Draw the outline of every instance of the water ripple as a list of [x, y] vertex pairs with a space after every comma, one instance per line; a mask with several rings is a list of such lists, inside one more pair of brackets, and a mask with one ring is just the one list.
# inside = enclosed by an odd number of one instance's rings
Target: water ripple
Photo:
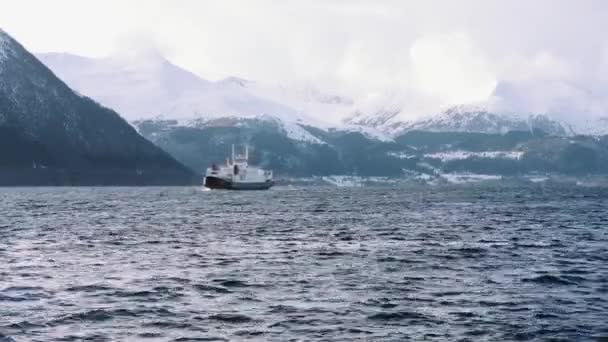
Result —
[[45, 341], [205, 341], [363, 340], [384, 341], [419, 340], [453, 341], [554, 340], [591, 340], [608, 335], [605, 323], [608, 312], [608, 234], [608, 194], [602, 189], [546, 185], [536, 188], [481, 186], [342, 188], [321, 187], [249, 192], [200, 191], [196, 188], [3, 188], [0, 204], [0, 342]]

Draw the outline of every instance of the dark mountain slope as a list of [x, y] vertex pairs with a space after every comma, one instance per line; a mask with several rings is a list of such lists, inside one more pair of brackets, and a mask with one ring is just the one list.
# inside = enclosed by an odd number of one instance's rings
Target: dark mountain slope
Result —
[[39, 184], [102, 184], [106, 185], [187, 184], [193, 182], [193, 173], [160, 149], [149, 142], [115, 112], [102, 106], [90, 99], [74, 92], [8, 34], [0, 29], [0, 185]]

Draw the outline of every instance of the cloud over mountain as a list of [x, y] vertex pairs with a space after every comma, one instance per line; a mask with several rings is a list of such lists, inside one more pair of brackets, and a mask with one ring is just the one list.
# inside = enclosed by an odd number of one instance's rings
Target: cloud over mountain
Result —
[[[556, 115], [603, 116], [608, 106], [608, 43], [603, 34], [608, 27], [608, 4], [602, 1], [590, 0], [574, 2], [565, 0], [464, 1], [452, 2], [433, 0], [423, 2], [383, 1], [327, 1], [315, 0], [302, 2], [267, 0], [253, 2], [232, 0], [217, 2], [181, 1], [178, 7], [169, 1], [152, 1], [143, 6], [118, 0], [81, 2], [64, 0], [47, 3], [7, 0], [0, 16], [0, 21], [31, 49], [42, 52], [62, 50], [87, 56], [102, 57], [117, 49], [132, 46], [130, 36], [157, 48], [174, 63], [210, 80], [216, 80], [235, 75], [248, 79], [291, 84], [298, 82], [311, 83], [328, 92], [353, 99], [359, 107], [401, 103], [401, 117], [408, 119], [439, 111], [452, 105], [485, 101], [500, 92], [502, 105], [525, 111], [549, 111]], [[504, 97], [507, 84], [511, 95], [517, 93], [527, 96]], [[78, 12], [79, 16], [67, 16], [71, 12]], [[32, 14], [33, 4], [39, 10]]]

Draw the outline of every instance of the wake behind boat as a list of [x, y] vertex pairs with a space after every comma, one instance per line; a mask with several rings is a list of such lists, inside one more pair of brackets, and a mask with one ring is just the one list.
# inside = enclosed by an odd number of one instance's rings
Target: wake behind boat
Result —
[[260, 168], [248, 165], [248, 148], [246, 145], [244, 154], [235, 154], [235, 145], [232, 145], [232, 157], [227, 159], [225, 165], [221, 166], [214, 165], [207, 169], [204, 181], [204, 186], [211, 189], [249, 190], [266, 190], [273, 186], [274, 184], [272, 171], [264, 170]]

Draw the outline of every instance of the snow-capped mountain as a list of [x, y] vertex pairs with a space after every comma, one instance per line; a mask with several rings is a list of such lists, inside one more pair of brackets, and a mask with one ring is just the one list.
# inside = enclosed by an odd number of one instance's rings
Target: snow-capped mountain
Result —
[[572, 134], [572, 130], [567, 126], [544, 115], [536, 114], [523, 115], [503, 114], [493, 113], [481, 107], [460, 105], [452, 107], [437, 115], [430, 118], [416, 121], [403, 123], [402, 129], [406, 131], [414, 130], [436, 132], [477, 132], [493, 134], [503, 134], [512, 131], [529, 131], [540, 130], [550, 135], [559, 136], [568, 135]]
[[116, 184], [187, 183], [191, 181], [192, 173], [160, 149], [142, 137], [115, 112], [73, 91], [21, 45], [4, 31], [0, 31], [0, 184]]
[[[526, 114], [496, 111], [488, 104], [475, 106], [467, 105], [454, 106], [434, 115], [415, 120], [404, 120], [402, 104], [395, 95], [380, 106], [360, 106], [354, 99], [321, 91], [311, 84], [269, 84], [232, 77], [214, 82], [206, 80], [173, 64], [158, 54], [150, 53], [95, 59], [65, 54], [50, 53], [39, 55], [43, 62], [75, 89], [92, 97], [103, 104], [118, 110], [131, 120], [138, 120], [156, 118], [177, 120], [180, 125], [201, 125], [224, 118], [259, 119], [272, 121], [278, 123], [277, 127], [292, 139], [314, 143], [323, 143], [302, 126], [310, 126], [327, 130], [337, 130], [359, 132], [372, 139], [387, 140], [411, 130], [501, 133], [512, 131], [542, 130], [552, 135], [581, 134], [604, 134], [608, 132], [608, 126], [605, 122], [594, 120], [581, 121], [575, 126], [543, 114]], [[522, 95], [513, 89], [520, 89], [504, 82], [499, 84], [494, 95], [504, 99], [522, 102]], [[235, 120], [220, 120], [219, 122], [235, 122]]]
[[387, 136], [394, 137], [405, 132], [405, 128], [411, 123], [408, 121], [403, 121], [399, 119], [402, 110], [393, 106], [383, 106], [369, 112], [367, 111], [357, 110], [352, 114], [344, 118], [343, 123], [351, 127], [365, 127], [386, 134]]
[[249, 81], [244, 85], [251, 92], [259, 96], [272, 99], [277, 102], [285, 104], [301, 113], [306, 113], [307, 119], [300, 121], [300, 124], [321, 129], [328, 132], [344, 132], [359, 133], [372, 140], [385, 141], [393, 141], [393, 135], [386, 131], [378, 129], [371, 125], [364, 125], [343, 120], [356, 106], [355, 101], [350, 97], [329, 92], [323, 91], [311, 84], [304, 83], [288, 84], [267, 84]]
[[411, 130], [493, 133], [503, 133], [509, 131], [541, 130], [551, 135], [608, 135], [608, 115], [602, 113], [599, 109], [604, 107], [601, 99], [581, 85], [553, 80], [522, 80], [518, 81], [499, 81], [493, 92], [487, 99], [476, 104], [463, 104], [449, 107], [435, 113], [429, 113], [410, 120], [406, 108], [406, 103], [396, 94], [383, 96], [384, 101], [377, 101], [371, 106], [358, 108], [344, 118], [346, 123], [376, 128], [392, 135], [399, 135]]
[[62, 53], [46, 53], [37, 55], [55, 73], [75, 89], [90, 96], [104, 105], [116, 109], [131, 121], [156, 119], [161, 120], [176, 120], [179, 125], [186, 126], [235, 122], [251, 119], [250, 122], [268, 121], [276, 124], [278, 128], [291, 139], [311, 143], [323, 143], [320, 139], [310, 134], [304, 127], [313, 127], [328, 131], [358, 132], [372, 139], [381, 140], [392, 140], [388, 134], [369, 126], [344, 123], [340, 119], [353, 108], [354, 101], [347, 97], [322, 91], [310, 84], [270, 84], [233, 77], [217, 81], [209, 81], [173, 64], [158, 54], [145, 52], [97, 59]]
[[150, 119], [176, 120], [182, 125], [200, 125], [226, 118], [265, 120], [275, 122], [282, 131], [292, 139], [313, 143], [322, 143], [319, 139], [310, 134], [301, 125], [316, 125], [316, 120], [311, 119], [303, 112], [264, 96], [265, 88], [258, 86], [256, 82], [232, 77], [214, 82], [203, 79], [173, 64], [158, 54], [131, 55], [129, 58], [115, 57], [96, 59], [64, 54], [48, 53], [38, 55], [41, 60], [62, 79], [79, 91], [87, 94], [103, 104], [116, 109], [132, 121]]
[[457, 132], [502, 134], [512, 131], [527, 131], [540, 130], [550, 135], [566, 135], [574, 133], [568, 125], [552, 119], [545, 115], [539, 114], [515, 115], [517, 114], [491, 112], [483, 107], [468, 105], [461, 105], [451, 107], [437, 114], [414, 120], [399, 120], [400, 110], [396, 109], [389, 110], [383, 109], [371, 115], [366, 115], [358, 111], [345, 121], [351, 124], [372, 127], [396, 136], [412, 130], [435, 132]]

